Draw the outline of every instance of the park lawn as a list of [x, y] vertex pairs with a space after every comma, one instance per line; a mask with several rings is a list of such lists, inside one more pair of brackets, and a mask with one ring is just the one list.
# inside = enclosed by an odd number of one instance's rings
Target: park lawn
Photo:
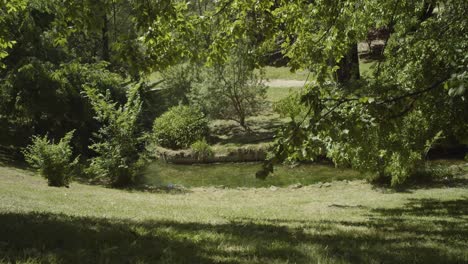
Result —
[[302, 87], [268, 87], [267, 92], [267, 100], [272, 103], [280, 101], [282, 99], [286, 98], [290, 93], [294, 92], [298, 92], [302, 90]]
[[289, 67], [279, 67], [267, 66], [263, 68], [264, 74], [265, 79], [270, 80], [278, 79], [287, 80], [296, 80], [305, 81], [309, 75], [309, 71], [305, 70], [298, 70], [294, 72], [291, 71]]
[[410, 189], [400, 192], [372, 186], [361, 180], [346, 182], [333, 182], [330, 187], [306, 186], [298, 189], [286, 188], [245, 188], [237, 189], [195, 188], [179, 192], [163, 192], [155, 193], [138, 190], [120, 190], [74, 183], [68, 188], [47, 187], [45, 180], [28, 171], [0, 166], [0, 262], [33, 263], [468, 263], [468, 200], [467, 177], [444, 184]]
[[[307, 80], [310, 71], [304, 70], [298, 70], [294, 72], [291, 72], [289, 67], [277, 67], [267, 66], [263, 68], [265, 75], [266, 80], [273, 80], [277, 79], [286, 80], [294, 80], [303, 81]], [[369, 77], [372, 73], [377, 63], [375, 60], [370, 60], [360, 59], [359, 63], [360, 65], [360, 71], [363, 76]]]

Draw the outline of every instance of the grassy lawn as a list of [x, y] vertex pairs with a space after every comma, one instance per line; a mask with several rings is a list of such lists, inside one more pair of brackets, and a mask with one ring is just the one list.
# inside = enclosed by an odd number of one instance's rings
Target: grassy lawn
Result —
[[287, 97], [290, 93], [295, 91], [299, 91], [303, 88], [299, 87], [269, 87], [267, 91], [267, 100], [271, 102], [276, 102], [282, 99]]
[[263, 68], [265, 72], [265, 78], [269, 80], [277, 79], [292, 80], [299, 80], [303, 81], [306, 80], [309, 72], [304, 70], [299, 70], [295, 72], [291, 72], [289, 68], [290, 67], [277, 67], [267, 66]]
[[153, 193], [134, 190], [119, 190], [73, 183], [69, 189], [47, 187], [45, 180], [26, 171], [0, 166], [0, 262], [33, 263], [396, 263], [468, 263], [468, 194], [466, 177], [443, 184], [410, 189], [401, 193], [374, 187], [360, 180], [348, 182], [333, 182], [330, 187], [308, 186], [298, 189], [247, 188], [243, 189], [194, 188], [180, 193]]
[[[293, 80], [306, 81], [309, 72], [304, 70], [299, 70], [295, 72], [291, 72], [288, 67], [274, 67], [268, 66], [264, 68], [265, 72], [265, 78], [269, 80], [281, 79], [284, 80]], [[378, 63], [374, 60], [370, 60], [360, 59], [360, 71], [363, 76], [369, 76], [373, 69], [373, 67]]]

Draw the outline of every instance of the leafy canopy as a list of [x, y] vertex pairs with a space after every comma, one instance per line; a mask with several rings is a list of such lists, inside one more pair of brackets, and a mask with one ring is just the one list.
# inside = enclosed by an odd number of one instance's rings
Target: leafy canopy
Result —
[[[273, 169], [272, 165], [285, 160], [309, 160], [321, 155], [327, 155], [338, 165], [348, 165], [383, 178], [391, 179], [393, 185], [400, 184], [422, 165], [429, 146], [442, 136], [462, 139], [467, 137], [467, 64], [467, 2], [462, 0], [422, 1], [387, 0], [383, 1], [367, 0], [329, 1], [223, 1], [219, 5], [223, 12], [225, 22], [220, 30], [228, 33], [218, 35], [213, 46], [217, 50], [223, 50], [245, 36], [255, 36], [260, 29], [263, 33], [257, 43], [257, 51], [280, 49], [288, 59], [291, 69], [306, 68], [312, 73], [307, 86], [307, 92], [302, 98], [302, 103], [307, 106], [307, 118], [300, 122], [293, 121], [280, 131], [270, 159], [258, 176], [263, 178]], [[352, 46], [365, 39], [370, 29], [382, 27], [390, 28], [390, 37], [384, 40], [384, 58], [376, 67], [371, 77], [338, 82], [337, 75], [341, 62], [348, 54]], [[253, 19], [257, 24], [242, 23]]]

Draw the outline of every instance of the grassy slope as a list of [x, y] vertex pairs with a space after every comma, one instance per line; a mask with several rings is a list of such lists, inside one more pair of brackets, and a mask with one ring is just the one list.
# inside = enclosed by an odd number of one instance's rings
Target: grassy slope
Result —
[[281, 188], [275, 191], [268, 189], [229, 189], [197, 188], [179, 194], [116, 190], [73, 183], [70, 189], [47, 187], [44, 180], [25, 171], [0, 166], [0, 259], [23, 262], [110, 263], [317, 263], [468, 263], [468, 195], [466, 179], [460, 180], [457, 185], [421, 188], [398, 193], [373, 187], [361, 181], [333, 183], [330, 188], [311, 186], [298, 189]]

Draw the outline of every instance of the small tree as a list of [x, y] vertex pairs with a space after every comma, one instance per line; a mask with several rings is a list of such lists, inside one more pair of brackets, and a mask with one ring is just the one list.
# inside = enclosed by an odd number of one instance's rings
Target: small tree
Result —
[[102, 125], [97, 134], [94, 142], [89, 148], [98, 154], [92, 159], [88, 171], [94, 175], [107, 178], [110, 182], [112, 186], [121, 187], [133, 183], [137, 175], [143, 167], [144, 163], [144, 140], [138, 128], [138, 118], [141, 111], [141, 101], [138, 92], [139, 86], [134, 86], [129, 89], [127, 96], [127, 102], [120, 106], [110, 100], [109, 94], [103, 95], [97, 92], [97, 90], [89, 87], [85, 87], [85, 92], [90, 101], [92, 106], [96, 113], [95, 117]]
[[190, 96], [192, 103], [199, 106], [212, 117], [237, 121], [244, 129], [248, 130], [248, 126], [246, 123], [246, 118], [258, 113], [266, 103], [266, 94], [267, 88], [263, 81], [263, 73], [256, 74], [254, 70], [254, 65], [249, 59], [249, 54], [245, 51], [242, 45], [233, 51], [231, 55], [224, 64], [218, 64], [206, 69], [202, 76], [203, 82], [195, 84]]
[[48, 185], [57, 187], [68, 186], [69, 183], [72, 177], [72, 173], [73, 167], [78, 163], [78, 158], [75, 158], [72, 162], [72, 151], [70, 146], [70, 142], [73, 136], [74, 131], [70, 131], [56, 144], [45, 136], [42, 137], [38, 136], [32, 136], [32, 144], [26, 147], [23, 152], [25, 159], [32, 167], [36, 168], [41, 175], [48, 180]]

